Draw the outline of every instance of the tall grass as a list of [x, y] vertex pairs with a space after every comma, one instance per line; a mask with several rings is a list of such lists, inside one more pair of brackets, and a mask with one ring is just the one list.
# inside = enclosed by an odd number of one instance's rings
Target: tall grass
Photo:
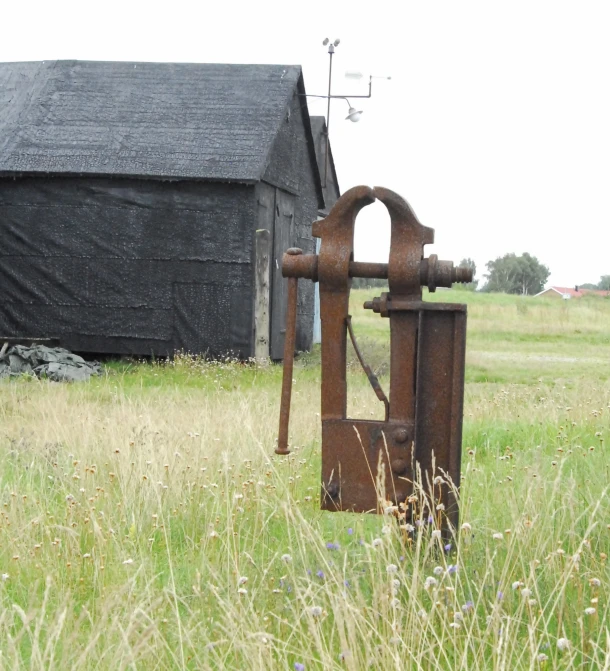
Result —
[[[295, 373], [291, 432], [294, 453], [286, 460], [273, 455], [281, 370], [278, 366], [204, 362], [182, 358], [168, 364], [112, 365], [102, 378], [83, 385], [61, 385], [26, 379], [0, 385], [0, 668], [13, 669], [360, 669], [364, 668], [467, 669], [609, 668], [608, 595], [610, 588], [607, 560], [610, 549], [607, 442], [610, 423], [610, 386], [599, 364], [578, 363], [588, 345], [576, 343], [565, 351], [577, 363], [565, 373], [565, 362], [525, 358], [519, 365], [518, 382], [507, 378], [504, 359], [487, 356], [490, 381], [469, 373], [466, 397], [460, 524], [449, 544], [436, 536], [439, 518], [424, 519], [421, 493], [407, 504], [414, 515], [412, 528], [396, 509], [381, 517], [326, 513], [319, 510], [319, 372], [314, 355], [303, 358]], [[349, 372], [350, 416], [376, 416], [379, 404], [356, 365]], [[512, 320], [535, 319], [536, 304], [524, 315], [515, 310], [513, 298], [485, 299], [502, 333], [512, 330]], [[359, 291], [355, 298], [356, 330], [381, 366], [388, 336], [368, 331], [368, 315], [358, 314]], [[468, 358], [476, 358], [486, 347], [471, 304]], [[529, 340], [513, 341], [504, 349], [522, 358], [540, 335], [533, 328]], [[596, 328], [586, 323], [592, 338], [603, 338], [609, 315], [603, 313]]]

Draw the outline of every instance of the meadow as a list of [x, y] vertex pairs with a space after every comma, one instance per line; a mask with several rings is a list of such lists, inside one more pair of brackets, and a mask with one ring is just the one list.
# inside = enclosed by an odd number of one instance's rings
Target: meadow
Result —
[[[610, 434], [610, 301], [604, 299], [552, 300], [451, 290], [424, 297], [469, 303], [460, 526], [449, 544], [438, 538], [435, 521], [421, 517], [408, 527], [394, 516], [320, 512], [319, 351], [301, 356], [295, 366], [291, 431], [292, 455], [274, 456], [282, 367], [264, 362], [205, 361], [181, 355], [170, 362], [117, 362], [105, 364], [103, 375], [86, 384], [57, 384], [24, 377], [0, 382], [0, 669], [327, 669], [609, 669], [610, 522], [608, 441]], [[379, 290], [352, 292], [354, 327], [364, 355], [387, 385], [389, 323], [360, 307]], [[352, 354], [349, 367], [350, 417], [382, 417], [380, 405]]]

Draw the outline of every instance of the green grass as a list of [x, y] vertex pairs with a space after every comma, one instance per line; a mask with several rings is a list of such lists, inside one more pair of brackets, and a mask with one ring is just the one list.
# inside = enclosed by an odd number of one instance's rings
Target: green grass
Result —
[[[606, 453], [610, 423], [610, 301], [557, 301], [441, 290], [425, 299], [467, 302], [469, 315], [460, 520], [468, 525], [445, 551], [425, 518], [416, 533], [406, 533], [393, 517], [320, 512], [319, 350], [301, 356], [296, 365], [291, 426], [293, 455], [283, 459], [273, 455], [282, 371], [279, 365], [208, 362], [181, 357], [170, 363], [113, 363], [88, 384], [60, 385], [23, 378], [0, 384], [0, 573], [0, 647], [0, 669], [293, 669], [296, 662], [308, 669], [537, 669], [608, 668], [610, 656], [608, 555], [610, 551], [609, 465]], [[363, 302], [376, 292], [353, 291], [354, 324], [360, 347], [387, 389], [389, 322], [361, 308]], [[349, 365], [349, 416], [380, 417], [380, 406], [352, 352]], [[414, 504], [416, 519], [425, 504], [420, 495]], [[570, 644], [562, 651], [557, 641], [566, 638]]]

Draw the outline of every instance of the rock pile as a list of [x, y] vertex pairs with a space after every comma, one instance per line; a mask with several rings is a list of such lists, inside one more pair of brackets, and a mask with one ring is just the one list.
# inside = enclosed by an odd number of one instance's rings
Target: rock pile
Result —
[[87, 381], [92, 375], [100, 375], [101, 367], [98, 362], [87, 362], [81, 357], [61, 348], [50, 348], [43, 345], [34, 345], [30, 346], [18, 345], [10, 347], [6, 342], [0, 351], [0, 378], [25, 374], [33, 374], [40, 378], [45, 378], [59, 382]]

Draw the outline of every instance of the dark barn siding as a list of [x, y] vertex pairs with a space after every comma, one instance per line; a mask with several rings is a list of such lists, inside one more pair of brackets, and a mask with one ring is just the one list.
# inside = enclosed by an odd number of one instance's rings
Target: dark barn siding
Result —
[[68, 176], [0, 179], [0, 285], [4, 294], [0, 307], [0, 337], [57, 337], [62, 345], [75, 351], [167, 355], [178, 349], [219, 354], [231, 350], [245, 357], [252, 352], [252, 223], [256, 220], [253, 187], [236, 184], [156, 181]]
[[[303, 110], [304, 98], [295, 95], [280, 128], [272, 149], [268, 167], [263, 178], [266, 182], [295, 195], [294, 216], [291, 245], [300, 247], [305, 254], [315, 253], [315, 243], [312, 237], [311, 226], [316, 219], [319, 203], [316, 187], [316, 165], [312, 147], [308, 146]], [[302, 351], [309, 350], [312, 345], [314, 313], [314, 284], [309, 281], [300, 281], [298, 297], [297, 350]]]

